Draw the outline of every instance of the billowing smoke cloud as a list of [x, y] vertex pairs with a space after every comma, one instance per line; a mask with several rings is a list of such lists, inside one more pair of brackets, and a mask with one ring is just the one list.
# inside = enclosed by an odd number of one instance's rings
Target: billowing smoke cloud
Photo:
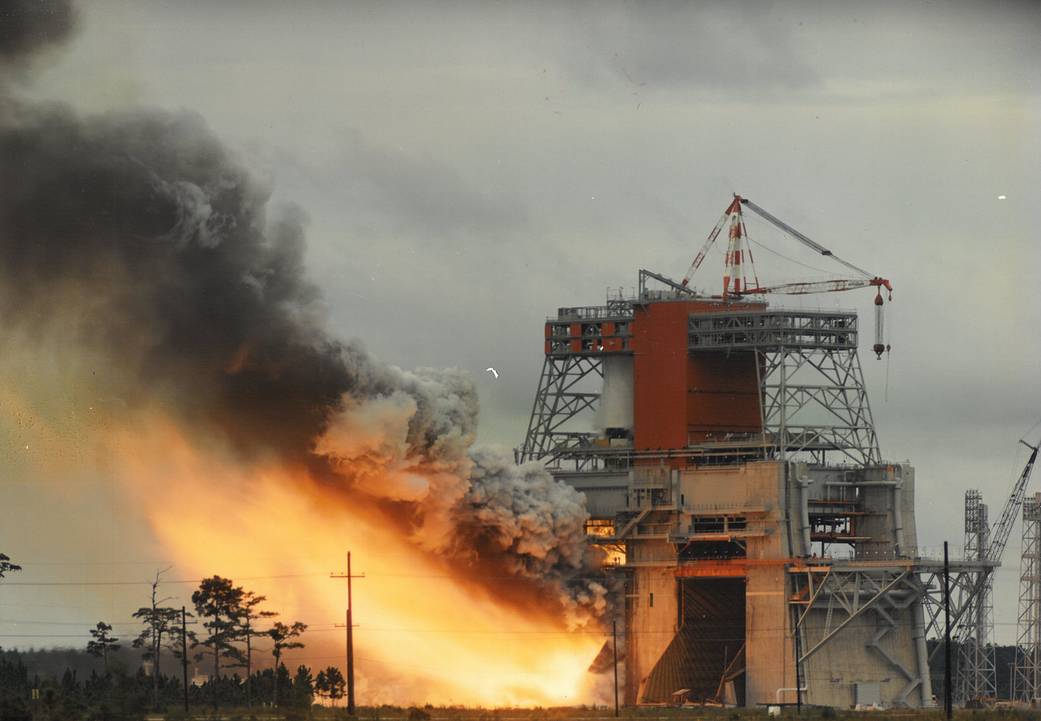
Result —
[[481, 556], [497, 559], [505, 570], [517, 577], [541, 580], [563, 590], [561, 597], [566, 606], [569, 624], [573, 627], [582, 626], [606, 610], [606, 586], [585, 577], [585, 573], [594, 563], [585, 535], [584, 522], [587, 517], [584, 497], [568, 485], [556, 481], [537, 463], [516, 466], [507, 456], [482, 448], [472, 454], [476, 465], [470, 476], [471, 482], [462, 502], [453, 508], [456, 533], [452, 536], [458, 553], [469, 554], [478, 562]]
[[[272, 457], [309, 468], [315, 479], [339, 489], [351, 503], [368, 503], [403, 526], [421, 549], [442, 555], [462, 577], [493, 579], [489, 588], [513, 598], [551, 600], [562, 604], [572, 623], [581, 623], [603, 610], [604, 587], [578, 579], [597, 564], [583, 541], [583, 498], [536, 466], [517, 467], [489, 451], [472, 451], [478, 408], [473, 384], [463, 372], [425, 369], [409, 372], [375, 362], [357, 343], [341, 343], [324, 333], [319, 293], [303, 272], [305, 214], [298, 207], [269, 208], [269, 194], [195, 114], [149, 111], [81, 117], [61, 105], [30, 105], [9, 98], [0, 100], [0, 309], [4, 332], [24, 342], [55, 331], [103, 361], [91, 380], [113, 392], [130, 408], [158, 404], [196, 439], [220, 439], [245, 460]], [[68, 5], [25, 2], [8, 9], [1, 54], [14, 65], [68, 33], [74, 16]]]

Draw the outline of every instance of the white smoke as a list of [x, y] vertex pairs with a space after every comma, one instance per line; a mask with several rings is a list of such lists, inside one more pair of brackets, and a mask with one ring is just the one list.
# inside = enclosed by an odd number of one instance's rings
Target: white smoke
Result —
[[492, 565], [502, 573], [525, 579], [556, 594], [570, 628], [584, 626], [602, 615], [606, 607], [606, 587], [587, 578], [599, 568], [599, 558], [586, 542], [585, 525], [588, 515], [583, 494], [554, 478], [538, 463], [516, 465], [508, 454], [487, 447], [473, 448], [478, 411], [477, 396], [469, 375], [457, 369], [405, 371], [397, 367], [376, 367], [361, 354], [354, 359], [371, 363], [366, 370], [370, 395], [345, 396], [343, 410], [335, 416], [314, 450], [328, 458], [336, 472], [352, 489], [374, 497], [411, 503], [417, 519], [411, 539], [419, 546], [467, 566]]

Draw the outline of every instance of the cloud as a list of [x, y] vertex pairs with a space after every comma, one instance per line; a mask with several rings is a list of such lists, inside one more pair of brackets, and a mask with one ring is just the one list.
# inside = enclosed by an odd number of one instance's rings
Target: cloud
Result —
[[651, 3], [618, 2], [605, 5], [581, 5], [579, 10], [590, 54], [577, 60], [577, 67], [594, 81], [608, 79], [629, 85], [635, 93], [662, 88], [673, 90], [704, 88], [742, 93], [759, 92], [771, 93], [803, 89], [816, 85], [821, 77], [794, 41], [792, 30], [797, 24], [792, 14], [779, 12], [761, 3], [724, 2], [694, 3], [669, 2]]

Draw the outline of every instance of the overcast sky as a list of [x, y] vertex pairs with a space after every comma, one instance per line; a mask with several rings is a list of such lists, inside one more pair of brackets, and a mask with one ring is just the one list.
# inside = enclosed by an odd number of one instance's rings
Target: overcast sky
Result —
[[[785, 3], [145, 2], [85, 3], [80, 32], [20, 93], [34, 98], [64, 101], [87, 113], [146, 106], [196, 111], [272, 188], [274, 201], [300, 204], [310, 217], [308, 264], [327, 301], [329, 325], [340, 338], [360, 338], [375, 355], [400, 366], [456, 366], [473, 371], [481, 396], [481, 441], [513, 446], [522, 440], [541, 363], [543, 318], [558, 306], [601, 303], [607, 287], [633, 287], [640, 266], [680, 278], [734, 191], [743, 194], [856, 264], [892, 279], [896, 290], [888, 319], [893, 350], [889, 364], [862, 356], [884, 456], [917, 466], [919, 544], [961, 543], [962, 492], [978, 486], [996, 515], [1026, 456], [1016, 439], [1041, 435], [1041, 271], [1038, 230], [1041, 177], [1041, 11], [1040, 3]], [[0, 510], [4, 550], [28, 565], [23, 579], [57, 576], [55, 563], [91, 557], [101, 547], [112, 566], [76, 568], [84, 578], [142, 576], [160, 556], [142, 522], [120, 506], [111, 487], [76, 501], [47, 485], [15, 488]], [[999, 581], [995, 605], [999, 641], [1013, 638], [1019, 541], [1017, 527]], [[40, 601], [27, 589], [8, 588], [0, 596], [3, 618], [15, 617]], [[773, 282], [799, 279], [799, 270], [769, 254], [759, 253], [760, 277]], [[77, 619], [131, 607], [117, 591], [104, 591], [102, 606], [81, 597]], [[812, 297], [813, 305], [871, 310], [871, 293]], [[787, 240], [750, 220], [750, 230], [789, 258], [799, 253]], [[697, 276], [697, 286], [718, 289], [722, 258], [715, 254]], [[92, 518], [116, 508], [127, 522], [92, 532]]]

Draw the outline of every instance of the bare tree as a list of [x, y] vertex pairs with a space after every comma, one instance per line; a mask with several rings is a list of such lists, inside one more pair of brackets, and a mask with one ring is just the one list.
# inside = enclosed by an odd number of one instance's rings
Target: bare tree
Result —
[[150, 606], [141, 608], [132, 615], [143, 622], [144, 627], [139, 636], [132, 643], [133, 647], [147, 649], [141, 654], [144, 659], [153, 663], [153, 705], [157, 711], [159, 707], [159, 684], [161, 656], [163, 649], [167, 649], [176, 657], [180, 657], [181, 651], [178, 644], [174, 642], [174, 636], [180, 629], [180, 610], [172, 607], [166, 607], [159, 605], [172, 599], [169, 597], [158, 599], [158, 591], [161, 575], [171, 569], [167, 568], [156, 572], [152, 585]]

